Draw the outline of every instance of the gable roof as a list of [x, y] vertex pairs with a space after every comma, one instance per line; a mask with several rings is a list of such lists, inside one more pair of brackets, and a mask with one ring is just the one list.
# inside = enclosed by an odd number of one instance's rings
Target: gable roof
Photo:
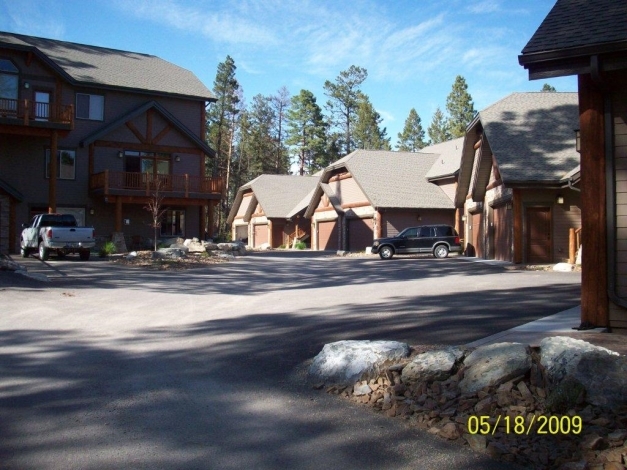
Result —
[[227, 223], [232, 223], [242, 202], [244, 193], [251, 191], [255, 194], [253, 197], [261, 206], [267, 218], [281, 218], [288, 219], [306, 208], [312, 193], [319, 180], [319, 176], [273, 175], [261, 175], [240, 187], [237, 193], [231, 210], [227, 219]]
[[462, 152], [464, 137], [459, 138], [428, 146], [420, 150], [420, 153], [429, 153], [440, 155], [435, 161], [433, 165], [426, 174], [426, 178], [430, 181], [452, 176], [458, 173]]
[[150, 109], [154, 109], [160, 113], [172, 126], [184, 135], [207, 155], [215, 158], [215, 151], [211, 148], [171, 113], [156, 101], [150, 101], [121, 116], [100, 128], [80, 141], [80, 146], [82, 147], [100, 139], [110, 132], [122, 126], [127, 122], [142, 114], [146, 113]]
[[[579, 126], [578, 93], [540, 92], [528, 92], [526, 93], [514, 93], [479, 112], [474, 121], [469, 125], [463, 151], [456, 200], [458, 207], [462, 205], [469, 190], [475, 158], [474, 140], [483, 137], [479, 158], [491, 168], [492, 155], [496, 161], [502, 181], [507, 185], [518, 184], [558, 184], [563, 177], [579, 165], [579, 156], [575, 148], [575, 131]], [[479, 185], [488, 181], [481, 181]]]
[[208, 101], [214, 101], [215, 97], [205, 85], [190, 71], [152, 55], [138, 53], [16, 34], [4, 32], [0, 32], [0, 47], [32, 52], [55, 70], [69, 82], [75, 85], [93, 86], [103, 88], [116, 88], [131, 89], [136, 92], [148, 91], [161, 94], [181, 96]]
[[[590, 62], [590, 56], [594, 54], [609, 54], [620, 51], [627, 51], [627, 3], [623, 0], [558, 0], [525, 47], [519, 57], [519, 63], [529, 69], [531, 78], [538, 78], [589, 73], [593, 66]], [[606, 66], [610, 64], [604, 60]]]
[[[434, 164], [439, 155], [419, 152], [402, 152], [375, 150], [360, 150], [355, 151], [330, 165], [324, 170], [317, 188], [305, 213], [305, 217], [311, 217], [316, 209], [318, 202], [324, 191], [322, 186], [327, 183], [337, 170], [345, 169], [350, 173], [373, 207], [378, 208], [413, 208], [454, 209], [453, 203], [439, 186], [430, 183], [426, 180], [426, 175]], [[325, 188], [327, 192], [331, 188]]]

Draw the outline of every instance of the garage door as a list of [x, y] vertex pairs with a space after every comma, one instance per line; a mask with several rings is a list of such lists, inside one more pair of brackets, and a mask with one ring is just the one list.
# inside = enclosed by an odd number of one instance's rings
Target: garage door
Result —
[[259, 247], [263, 244], [268, 242], [268, 224], [262, 225], [254, 225], [254, 247]]
[[335, 220], [333, 221], [318, 222], [318, 250], [338, 250], [338, 236], [337, 223]]
[[366, 247], [372, 246], [373, 238], [373, 218], [367, 219], [350, 219], [348, 223], [348, 250], [357, 252], [360, 251], [365, 251]]
[[236, 231], [235, 236], [236, 240], [240, 240], [244, 242], [245, 243], [247, 243], [248, 239], [248, 225], [239, 225], [241, 226], [236, 226], [235, 231]]
[[512, 261], [512, 228], [511, 217], [512, 210], [508, 210], [505, 205], [493, 208], [494, 232], [494, 259], [504, 261]]

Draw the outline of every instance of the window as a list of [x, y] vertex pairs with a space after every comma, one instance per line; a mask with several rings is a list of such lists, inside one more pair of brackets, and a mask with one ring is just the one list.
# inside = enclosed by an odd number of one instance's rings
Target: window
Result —
[[161, 236], [174, 236], [185, 237], [185, 210], [167, 210], [163, 217], [161, 225]]
[[[57, 150], [57, 178], [62, 179], [71, 180], [75, 179], [75, 171], [76, 159], [74, 150]], [[50, 178], [49, 170], [50, 166], [50, 149], [46, 149], [45, 156], [45, 177]]]
[[76, 93], [76, 118], [80, 119], [97, 120], [102, 121], [104, 118], [104, 96], [100, 95], [93, 95], [80, 93]]
[[0, 111], [7, 111], [16, 112], [17, 108], [18, 90], [18, 75], [19, 71], [15, 65], [9, 59], [0, 59]]

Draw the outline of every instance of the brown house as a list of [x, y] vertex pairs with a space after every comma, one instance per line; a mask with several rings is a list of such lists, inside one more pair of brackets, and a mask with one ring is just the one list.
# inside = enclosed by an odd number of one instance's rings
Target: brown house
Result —
[[[451, 197], [452, 192], [448, 186], [455, 185], [454, 172], [449, 172], [449, 154], [445, 158], [441, 154], [362, 150], [357, 150], [325, 168], [305, 214], [312, 222], [312, 249], [321, 250], [362, 251], [372, 245], [373, 239], [395, 235], [406, 227], [434, 223], [443, 223], [453, 225], [455, 221], [455, 210]], [[451, 173], [451, 181], [444, 178], [441, 186], [427, 181], [427, 175], [433, 167], [442, 164], [443, 159], [447, 161], [446, 169], [435, 170], [430, 176], [436, 180], [447, 173]], [[462, 151], [460, 146], [457, 156]]]
[[98, 236], [108, 238], [115, 234], [118, 240], [131, 245], [151, 236], [150, 216], [144, 207], [158, 185], [167, 210], [160, 231], [162, 237], [204, 237], [208, 209], [221, 200], [221, 180], [205, 177], [205, 159], [215, 154], [204, 142], [205, 110], [207, 103], [215, 100], [210, 91], [190, 72], [155, 56], [0, 32], [0, 188], [0, 227], [9, 226], [0, 232], [0, 251], [16, 252], [19, 247], [20, 225], [37, 213], [48, 212], [73, 213], [81, 224], [95, 227]]
[[466, 253], [471, 256], [515, 262], [546, 263], [569, 261], [571, 229], [578, 230], [581, 222], [580, 209], [580, 192], [576, 186], [579, 163], [574, 130], [578, 124], [577, 93], [515, 93], [479, 112], [467, 130], [460, 167], [459, 182], [455, 198], [455, 205], [463, 210], [466, 227]]
[[582, 325], [608, 326], [614, 329], [627, 329], [627, 198], [627, 52], [627, 2], [611, 0], [599, 0], [584, 2], [572, 0], [558, 0], [520, 55], [518, 60], [529, 72], [530, 79], [578, 75], [579, 98], [578, 102], [581, 158], [582, 234], [583, 241], [581, 314]]
[[319, 176], [271, 175], [262, 175], [239, 188], [227, 220], [231, 227], [233, 240], [241, 240], [253, 247], [268, 246], [274, 248], [282, 246], [290, 246], [295, 240], [310, 244], [310, 222], [303, 217], [304, 212], [315, 188], [319, 180]]

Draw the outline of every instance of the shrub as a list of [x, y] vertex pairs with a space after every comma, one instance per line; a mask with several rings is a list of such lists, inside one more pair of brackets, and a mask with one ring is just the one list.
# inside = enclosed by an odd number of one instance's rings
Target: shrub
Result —
[[298, 242], [295, 244], [295, 248], [301, 250], [303, 250], [307, 248], [306, 244], [303, 242]]
[[116, 253], [116, 248], [115, 244], [111, 241], [106, 241], [100, 249], [99, 252], [99, 256], [104, 258], [112, 254]]

